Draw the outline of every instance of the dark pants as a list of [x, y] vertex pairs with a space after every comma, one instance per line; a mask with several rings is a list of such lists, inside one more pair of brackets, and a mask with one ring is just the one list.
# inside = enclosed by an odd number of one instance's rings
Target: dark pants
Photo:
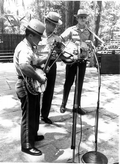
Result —
[[34, 95], [30, 94], [27, 90], [27, 95], [23, 96], [25, 97], [20, 98], [21, 104], [22, 114], [21, 131], [21, 143], [22, 147], [27, 148], [33, 147], [34, 146], [35, 138], [37, 134], [38, 128], [39, 130], [39, 125], [40, 109], [40, 94], [38, 95]]
[[[50, 110], [53, 97], [55, 83], [56, 75], [56, 62], [51, 68], [49, 72], [46, 74], [47, 80], [47, 86], [45, 91], [43, 95], [42, 105], [41, 112], [41, 116], [44, 118], [48, 118]], [[50, 66], [53, 62], [54, 61], [50, 61]]]
[[[69, 94], [69, 93], [74, 82], [75, 77], [77, 72], [77, 63], [76, 63], [72, 65], [67, 65], [66, 67], [66, 71], [65, 80], [63, 94], [62, 105], [65, 107], [66, 106]], [[83, 83], [85, 74], [86, 66], [86, 61], [82, 62], [79, 64], [80, 71], [79, 73], [80, 79], [79, 88], [80, 102], [81, 100], [81, 96]]]

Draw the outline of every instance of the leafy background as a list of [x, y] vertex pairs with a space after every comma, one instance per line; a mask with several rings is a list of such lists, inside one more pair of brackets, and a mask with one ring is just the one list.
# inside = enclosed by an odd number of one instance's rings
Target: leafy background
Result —
[[[89, 13], [88, 24], [92, 31], [96, 33], [100, 38], [107, 42], [108, 42], [112, 39], [116, 39], [119, 40], [120, 36], [119, 32], [120, 30], [120, 2], [118, 1], [62, 1], [53, 0], [55, 1], [47, 0], [49, 1], [41, 0], [31, 0], [27, 1], [23, 0], [0, 0], [0, 33], [10, 33], [23, 34], [24, 32], [24, 25], [32, 18], [37, 18], [44, 22], [44, 16], [50, 11], [56, 11], [60, 13], [63, 24], [62, 26], [58, 28], [58, 32], [59, 34], [67, 28], [67, 27], [72, 25], [76, 23], [75, 17], [74, 16], [77, 12], [79, 8], [86, 8]], [[96, 41], [96, 45], [98, 45], [97, 40]]]

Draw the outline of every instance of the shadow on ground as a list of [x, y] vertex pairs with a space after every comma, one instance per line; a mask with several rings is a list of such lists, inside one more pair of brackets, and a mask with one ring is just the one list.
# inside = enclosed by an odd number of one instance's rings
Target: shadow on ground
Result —
[[[6, 78], [4, 75], [4, 79], [8, 78], [11, 86], [9, 90], [8, 89], [1, 92], [0, 101], [0, 162], [33, 162], [56, 163], [68, 163], [72, 160], [73, 156], [73, 149], [71, 149], [72, 143], [72, 135], [74, 135], [76, 140], [75, 145], [75, 158], [76, 162], [80, 163], [82, 161], [79, 161], [82, 155], [87, 152], [95, 150], [95, 124], [98, 90], [98, 75], [96, 69], [90, 68], [87, 69], [83, 88], [82, 99], [81, 105], [88, 113], [84, 116], [77, 115], [76, 126], [76, 134], [73, 134], [72, 128], [73, 126], [73, 112], [72, 112], [74, 93], [74, 85], [73, 85], [68, 101], [66, 113], [62, 114], [59, 111], [62, 98], [63, 87], [64, 79], [64, 65], [58, 64], [58, 72], [57, 76], [54, 96], [51, 109], [50, 118], [54, 121], [53, 125], [48, 125], [40, 121], [39, 133], [45, 135], [45, 140], [40, 142], [36, 142], [36, 146], [43, 152], [43, 155], [39, 157], [30, 156], [21, 152], [20, 143], [20, 128], [21, 116], [20, 103], [15, 94], [13, 85], [14, 86], [15, 82], [11, 76], [6, 72]], [[119, 75], [102, 75], [101, 78], [102, 82], [101, 87], [100, 101], [98, 135], [98, 150], [102, 153], [108, 158], [109, 164], [116, 164], [119, 160], [119, 147], [118, 149], [119, 141], [119, 115], [118, 111], [119, 93]], [[11, 83], [11, 77], [14, 82]]]

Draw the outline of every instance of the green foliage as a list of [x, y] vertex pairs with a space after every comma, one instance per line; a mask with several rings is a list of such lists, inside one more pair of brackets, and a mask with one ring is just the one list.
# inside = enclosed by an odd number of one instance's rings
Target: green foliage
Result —
[[[78, 13], [76, 11], [78, 7], [82, 8], [86, 8], [89, 13], [88, 25], [93, 32], [95, 31], [95, 27], [98, 26], [98, 36], [102, 39], [106, 41], [109, 41], [110, 39], [114, 39], [114, 31], [119, 31], [120, 29], [120, 5], [119, 1], [102, 1], [102, 9], [101, 14], [97, 1], [90, 1], [92, 0], [86, 1], [74, 1], [54, 0], [33, 0], [29, 6], [25, 6], [23, 2], [22, 5], [24, 5], [16, 10], [16, 14], [10, 7], [6, 7], [4, 1], [5, 0], [0, 0], [0, 8], [2, 12], [0, 16], [0, 22], [2, 30], [0, 31], [3, 31], [7, 33], [23, 33], [24, 31], [24, 26], [23, 28], [24, 23], [29, 21], [32, 18], [37, 18], [44, 22], [44, 16], [50, 11], [55, 11], [61, 14], [61, 20], [63, 21], [63, 25], [58, 28], [58, 32], [59, 34], [63, 31], [64, 31], [68, 24], [73, 24], [73, 21], [75, 21], [74, 14]], [[18, 0], [10, 1], [12, 0], [7, 0], [6, 3], [8, 3], [8, 6], [13, 3], [14, 3], [14, 5], [21, 1], [24, 2], [23, 0]], [[14, 16], [12, 22], [8, 20], [5, 16], [6, 15], [10, 15]], [[99, 14], [100, 14], [100, 24], [98, 25], [95, 24]], [[73, 5], [66, 5], [67, 3], [71, 3]], [[77, 5], [79, 4], [76, 9], [75, 7], [76, 3]], [[66, 19], [70, 17], [71, 18], [70, 20]], [[20, 19], [24, 17], [23, 21]]]

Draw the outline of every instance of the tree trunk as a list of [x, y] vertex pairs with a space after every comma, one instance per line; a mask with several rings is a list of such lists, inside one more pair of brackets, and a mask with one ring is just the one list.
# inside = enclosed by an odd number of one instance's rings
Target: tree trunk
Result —
[[[76, 15], [78, 11], [80, 8], [80, 1], [73, 1], [74, 5], [73, 7], [74, 13], [74, 15]], [[73, 18], [73, 25], [77, 24], [77, 21], [75, 16]]]
[[65, 28], [67, 28], [71, 26], [72, 24], [72, 8], [73, 2], [71, 1], [66, 1], [65, 4], [66, 11], [65, 12]]
[[4, 0], [0, 0], [0, 33], [4, 33], [4, 22], [2, 16], [3, 18], [4, 10]]
[[77, 15], [77, 12], [80, 6], [80, 1], [65, 1], [65, 10], [66, 8], [65, 13], [65, 28], [67, 28], [76, 24], [77, 22], [75, 17], [74, 16], [76, 13]]
[[[99, 9], [98, 14], [97, 18], [96, 16], [95, 27], [95, 31], [96, 35], [98, 35], [99, 27], [101, 16], [102, 5], [102, 1], [97, 1], [97, 5]], [[99, 42], [97, 38], [95, 38], [95, 46], [97, 47]]]

